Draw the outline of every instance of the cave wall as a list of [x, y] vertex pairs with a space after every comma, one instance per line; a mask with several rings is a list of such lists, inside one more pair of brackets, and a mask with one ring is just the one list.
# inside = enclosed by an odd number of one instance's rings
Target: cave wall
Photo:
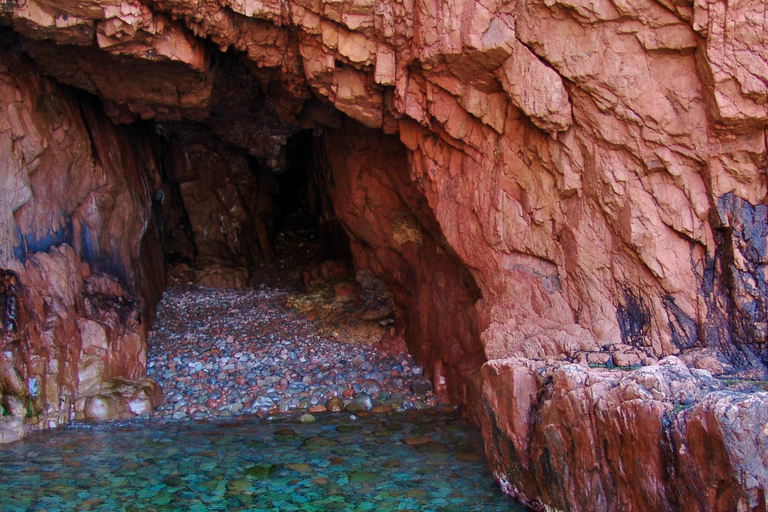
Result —
[[[41, 427], [55, 426], [75, 418], [131, 415], [149, 410], [156, 397], [156, 384], [139, 380], [146, 375], [145, 314], [153, 308], [164, 286], [163, 259], [150, 214], [152, 191], [160, 185], [153, 149], [145, 129], [116, 127], [105, 115], [98, 100], [65, 88], [38, 73], [26, 57], [1, 49], [0, 54], [2, 93], [0, 148], [3, 163], [2, 212], [2, 253], [4, 315], [0, 394], [5, 412], [26, 417]], [[114, 378], [127, 379], [116, 395]]]
[[[399, 289], [401, 313], [408, 321], [409, 342], [437, 379], [445, 377], [448, 395], [467, 402], [472, 419], [482, 424], [492, 468], [507, 490], [544, 508], [570, 510], [662, 510], [695, 502], [699, 510], [765, 510], [765, 454], [739, 443], [761, 445], [757, 419], [767, 395], [721, 391], [706, 375], [766, 378], [766, 127], [768, 123], [768, 87], [765, 3], [757, 0], [637, 1], [532, 0], [515, 2], [462, 0], [345, 1], [139, 0], [28, 0], [0, 5], [0, 21], [20, 35], [18, 47], [57, 80], [99, 96], [112, 121], [199, 122], [270, 169], [280, 169], [287, 137], [304, 127], [323, 132], [328, 177], [340, 178], [334, 208], [352, 235], [356, 263], [373, 267]], [[354, 129], [341, 124], [335, 110], [404, 144], [406, 165], [354, 153], [351, 161], [337, 148], [350, 147]], [[427, 257], [451, 270], [449, 314], [462, 319], [447, 339], [456, 339], [472, 363], [462, 368], [447, 351], [461, 351], [434, 334], [439, 298], [427, 289], [438, 284], [427, 269]], [[423, 232], [423, 250], [393, 241], [395, 219], [356, 187], [365, 182], [400, 211], [410, 211], [413, 232]], [[687, 469], [708, 467], [705, 445], [729, 460], [707, 476]], [[360, 142], [376, 156], [385, 139], [360, 129]], [[645, 367], [633, 372], [589, 367], [585, 363]], [[553, 483], [548, 491], [523, 474], [530, 469]], [[404, 275], [412, 277], [419, 302], [405, 296]], [[690, 378], [702, 393], [675, 393]], [[477, 377], [478, 346], [488, 361]], [[640, 462], [631, 472], [620, 461], [633, 456]], [[357, 215], [384, 216], [367, 227]], [[466, 268], [477, 288], [459, 283]], [[23, 186], [9, 201], [12, 206], [25, 198]], [[685, 485], [695, 489], [690, 500], [680, 494]], [[621, 451], [634, 444], [655, 449]], [[642, 472], [637, 467], [677, 469]], [[389, 267], [388, 256], [405, 267]]]
[[[299, 128], [335, 122], [317, 102], [318, 97], [364, 125], [398, 135], [410, 151], [411, 176], [427, 198], [449, 245], [473, 273], [484, 298], [477, 306], [487, 358], [493, 359], [524, 353], [527, 357], [556, 358], [565, 353], [588, 356], [610, 345], [620, 360], [656, 359], [692, 348], [714, 348], [720, 365], [733, 363], [754, 376], [765, 374], [764, 317], [760, 214], [765, 194], [765, 62], [761, 3], [701, 2], [683, 5], [645, 0], [639, 4], [566, 2], [333, 3], [192, 2], [184, 0], [139, 1], [62, 3], [29, 1], [6, 9], [5, 21], [24, 37], [21, 45], [43, 69], [59, 80], [100, 95], [113, 119], [197, 120], [206, 123], [223, 140], [262, 160], [267, 167], [280, 168], [286, 139]], [[231, 60], [241, 60], [251, 73], [241, 74]]]
[[479, 372], [486, 359], [480, 342], [475, 304], [479, 292], [472, 276], [461, 264], [446, 242], [426, 200], [410, 180], [407, 152], [397, 138], [363, 126], [348, 119], [339, 129], [326, 129], [319, 139], [317, 153], [325, 190], [329, 193], [336, 217], [348, 233], [355, 268], [370, 269], [390, 285], [397, 307], [395, 318], [397, 335], [407, 339], [409, 351], [431, 376], [438, 399], [466, 405], [472, 418], [480, 417], [481, 394]]
[[227, 145], [206, 126], [194, 125], [189, 126], [163, 125], [163, 133], [165, 141], [164, 170], [161, 212], [164, 250], [170, 266], [169, 273], [174, 280], [218, 287], [241, 288], [247, 284], [250, 268], [274, 256], [271, 240], [274, 206], [272, 199], [275, 184], [270, 173], [251, 161], [245, 151]]

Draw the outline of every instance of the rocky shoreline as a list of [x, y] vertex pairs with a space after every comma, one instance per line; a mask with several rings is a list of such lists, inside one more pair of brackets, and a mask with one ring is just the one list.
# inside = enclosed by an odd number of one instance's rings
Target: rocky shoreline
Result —
[[768, 396], [761, 382], [717, 378], [707, 370], [689, 367], [677, 356], [669, 356], [654, 364], [633, 369], [602, 368], [564, 362], [552, 364], [521, 358], [489, 361], [483, 368], [484, 418], [482, 427], [488, 459], [496, 477], [506, 492], [538, 510], [612, 510], [759, 511], [765, 502], [764, 491], [768, 483], [768, 455], [765, 426], [768, 422]]

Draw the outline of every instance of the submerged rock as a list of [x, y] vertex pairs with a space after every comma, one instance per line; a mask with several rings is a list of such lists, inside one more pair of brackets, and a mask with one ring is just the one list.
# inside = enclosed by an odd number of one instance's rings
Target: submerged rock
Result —
[[247, 477], [257, 479], [264, 479], [268, 478], [276, 472], [278, 468], [275, 464], [267, 463], [262, 463], [253, 465], [247, 468], [243, 473]]

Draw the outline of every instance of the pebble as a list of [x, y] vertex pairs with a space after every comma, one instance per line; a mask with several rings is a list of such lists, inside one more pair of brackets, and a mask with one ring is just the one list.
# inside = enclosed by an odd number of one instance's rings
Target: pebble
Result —
[[348, 404], [347, 404], [345, 408], [346, 411], [352, 413], [359, 413], [366, 410], [366, 406], [362, 403], [356, 402], [352, 402]]
[[295, 311], [284, 307], [286, 299], [294, 290], [266, 286], [240, 290], [216, 289], [190, 285], [175, 285], [165, 290], [148, 342], [148, 376], [158, 381], [165, 393], [166, 404], [153, 413], [154, 417], [178, 420], [221, 418], [251, 414], [278, 414], [296, 411], [365, 412], [378, 406], [393, 409], [419, 409], [437, 405], [430, 382], [422, 376], [423, 371], [407, 353], [393, 354], [362, 343], [345, 343], [320, 335], [311, 321]]
[[332, 412], [341, 412], [344, 408], [344, 403], [340, 398], [336, 397], [332, 397], [327, 401], [326, 406], [327, 411]]
[[413, 393], [417, 396], [421, 397], [425, 397], [432, 389], [432, 385], [430, 381], [426, 379], [416, 379], [411, 385], [411, 389]]
[[372, 397], [366, 393], [361, 393], [356, 395], [353, 403], [357, 403], [363, 405], [366, 410], [370, 410], [374, 406]]

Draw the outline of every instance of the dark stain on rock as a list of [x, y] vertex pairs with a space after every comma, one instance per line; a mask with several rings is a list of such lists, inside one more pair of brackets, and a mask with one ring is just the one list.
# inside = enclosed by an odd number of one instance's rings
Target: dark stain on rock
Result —
[[17, 319], [18, 309], [17, 297], [18, 291], [18, 279], [15, 273], [11, 271], [0, 269], [0, 336], [4, 337], [14, 334], [18, 331], [18, 317]]
[[643, 345], [643, 340], [650, 334], [650, 323], [651, 315], [649, 309], [644, 303], [641, 296], [628, 288], [624, 287], [621, 291], [625, 303], [617, 305], [616, 313], [617, 319], [621, 332], [622, 339], [626, 344], [637, 345]]
[[699, 344], [698, 326], [695, 320], [682, 311], [676, 304], [673, 297], [667, 295], [664, 299], [663, 303], [668, 315], [669, 321], [669, 325], [673, 343], [680, 349], [686, 349], [691, 348]]
[[[768, 336], [768, 284], [765, 279], [768, 268], [768, 206], [762, 204], [754, 205], [729, 193], [718, 198], [711, 218], [717, 246], [714, 259], [708, 259], [701, 290], [708, 307], [707, 320], [703, 328], [705, 345], [719, 348], [740, 368], [765, 374], [765, 365], [768, 361], [768, 348], [765, 343]], [[761, 377], [755, 373], [752, 378]]]

